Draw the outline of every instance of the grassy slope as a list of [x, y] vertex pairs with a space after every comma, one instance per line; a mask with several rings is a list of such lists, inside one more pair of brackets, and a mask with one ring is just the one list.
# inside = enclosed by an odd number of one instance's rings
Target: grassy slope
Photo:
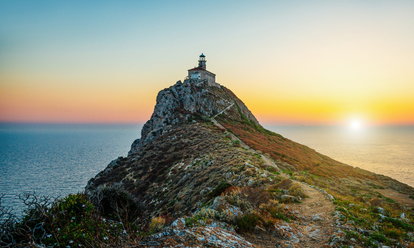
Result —
[[[260, 168], [262, 164], [260, 157], [251, 152], [234, 145], [224, 132], [210, 123], [201, 123], [192, 123], [179, 126], [146, 145], [140, 152], [119, 161], [117, 167], [109, 173], [102, 173], [92, 180], [95, 186], [122, 182], [126, 190], [135, 196], [138, 200], [143, 202], [151, 209], [160, 213], [168, 213], [179, 216], [178, 213], [191, 211], [199, 203], [204, 203], [212, 198], [208, 193], [222, 181], [236, 178], [250, 168], [243, 166], [247, 162]], [[260, 184], [266, 184], [270, 179], [263, 179]], [[226, 173], [233, 173], [234, 176], [224, 177]]]
[[233, 116], [238, 113], [241, 117], [237, 119], [233, 118], [229, 119], [224, 114], [216, 118], [221, 124], [238, 137], [249, 146], [264, 153], [269, 155], [273, 160], [283, 162], [279, 165], [286, 170], [291, 170], [298, 175], [306, 177], [310, 183], [318, 185], [335, 191], [344, 195], [352, 194], [353, 191], [371, 191], [377, 188], [391, 188], [405, 193], [409, 195], [414, 194], [414, 188], [387, 177], [341, 163], [321, 154], [310, 148], [285, 138], [280, 135], [267, 130], [262, 127], [251, 122], [236, 108], [229, 111], [229, 115]]

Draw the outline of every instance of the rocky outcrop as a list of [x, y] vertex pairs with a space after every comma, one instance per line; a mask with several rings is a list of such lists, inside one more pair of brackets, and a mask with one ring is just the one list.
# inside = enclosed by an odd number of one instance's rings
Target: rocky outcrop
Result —
[[174, 85], [159, 92], [157, 98], [155, 108], [150, 120], [146, 122], [141, 131], [141, 138], [134, 141], [129, 152], [130, 155], [137, 151], [142, 147], [158, 137], [168, 132], [173, 127], [198, 118], [209, 118], [235, 103], [233, 113], [240, 115], [239, 118], [243, 115], [257, 124], [259, 124], [257, 120], [240, 99], [239, 99], [229, 90], [222, 86], [213, 86], [209, 84], [205, 80], [193, 79], [188, 79], [183, 82], [179, 81]]
[[140, 244], [144, 246], [165, 247], [230, 247], [256, 247], [256, 246], [247, 241], [232, 230], [228, 230], [224, 228], [226, 224], [221, 222], [216, 221], [208, 225], [189, 228], [185, 226], [185, 218], [177, 218], [170, 226], [166, 227], [160, 232], [149, 237]]

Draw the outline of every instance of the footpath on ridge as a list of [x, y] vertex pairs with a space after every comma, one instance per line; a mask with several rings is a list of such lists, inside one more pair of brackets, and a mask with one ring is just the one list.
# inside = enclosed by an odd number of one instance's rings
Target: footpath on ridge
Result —
[[[304, 198], [300, 204], [289, 204], [288, 207], [298, 218], [300, 223], [299, 227], [298, 240], [286, 241], [282, 241], [282, 246], [291, 247], [323, 247], [323, 245], [327, 244], [337, 228], [335, 226], [335, 220], [332, 214], [335, 210], [335, 207], [327, 195], [314, 187], [296, 180], [290, 179], [294, 182], [300, 184], [305, 193], [308, 197]], [[245, 237], [247, 240], [254, 243], [259, 247], [275, 247], [271, 237], [266, 237], [267, 235]], [[211, 118], [212, 122], [218, 127], [227, 131], [231, 136], [233, 140], [238, 140], [241, 146], [253, 152], [257, 153], [257, 151], [251, 148], [236, 136], [215, 120], [216, 117], [232, 107], [234, 103], [232, 104]], [[280, 168], [269, 158], [263, 154], [259, 153], [265, 165], [275, 167], [282, 176], [288, 179], [288, 175], [282, 172]]]

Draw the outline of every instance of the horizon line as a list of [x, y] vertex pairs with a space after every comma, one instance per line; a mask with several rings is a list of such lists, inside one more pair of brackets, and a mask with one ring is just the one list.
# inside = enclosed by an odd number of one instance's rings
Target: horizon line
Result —
[[[140, 122], [83, 122], [43, 122], [13, 121], [0, 121], [0, 125], [103, 125], [143, 125], [148, 121]], [[346, 127], [349, 125], [339, 124], [313, 124], [291, 123], [274, 123], [266, 122], [262, 123], [258, 122], [263, 126], [269, 126], [292, 127]], [[414, 127], [414, 123], [407, 123], [409, 124], [403, 123], [405, 124], [371, 124], [363, 127]]]

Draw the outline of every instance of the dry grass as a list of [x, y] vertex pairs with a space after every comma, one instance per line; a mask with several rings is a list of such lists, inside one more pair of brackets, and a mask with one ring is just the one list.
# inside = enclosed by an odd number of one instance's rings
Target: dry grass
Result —
[[[260, 157], [251, 152], [239, 147], [234, 147], [222, 130], [210, 125], [196, 123], [181, 126], [151, 142], [135, 155], [140, 156], [135, 158], [129, 157], [119, 162], [119, 166], [107, 174], [102, 174], [93, 180], [95, 187], [105, 184], [112, 184], [122, 182], [126, 190], [136, 197], [139, 201], [146, 202], [149, 208], [153, 209], [153, 216], [168, 214], [176, 216], [189, 212], [201, 204], [207, 202], [214, 196], [212, 192], [221, 181], [231, 182], [235, 177], [238, 181], [241, 174], [245, 180], [252, 178], [259, 184], [264, 184], [270, 179], [263, 179], [254, 177], [258, 175], [255, 168], [261, 168], [263, 162]], [[247, 161], [253, 168], [245, 165]]]

